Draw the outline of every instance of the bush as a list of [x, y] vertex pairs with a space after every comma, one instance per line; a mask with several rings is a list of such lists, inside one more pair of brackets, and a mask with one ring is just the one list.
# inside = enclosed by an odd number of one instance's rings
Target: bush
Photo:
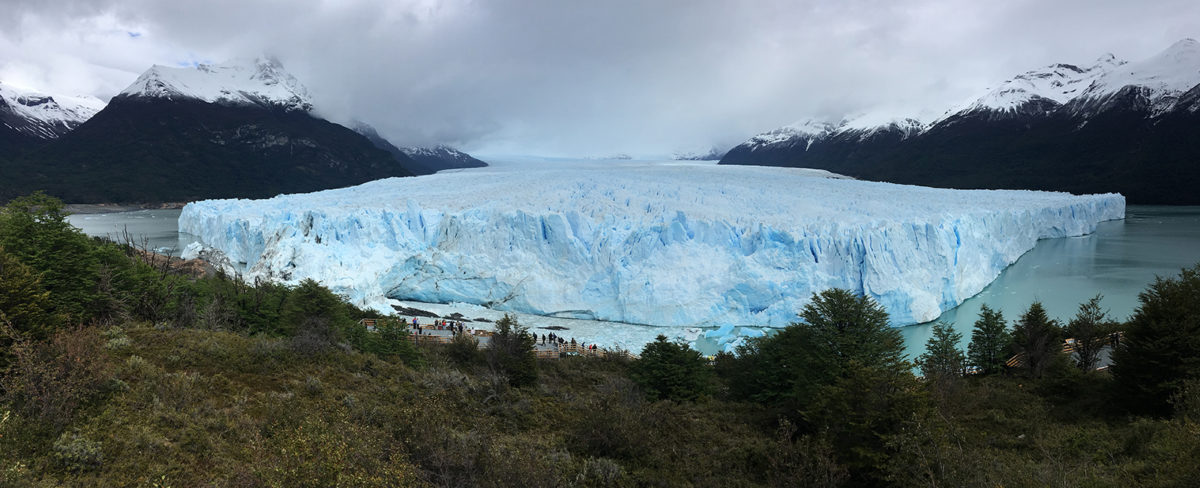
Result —
[[669, 342], [665, 335], [658, 335], [655, 341], [646, 345], [643, 349], [640, 358], [631, 364], [630, 375], [634, 382], [644, 389], [648, 397], [654, 400], [670, 400], [681, 401], [694, 400], [710, 392], [711, 370], [699, 351], [694, 350], [684, 343]]
[[1200, 378], [1200, 263], [1183, 271], [1178, 278], [1159, 278], [1139, 295], [1140, 305], [1128, 322], [1125, 336], [1114, 350], [1112, 370], [1120, 399], [1134, 412], [1165, 416], [1171, 412], [1170, 399], [1188, 379]]
[[64, 469], [73, 472], [88, 471], [100, 467], [102, 459], [101, 447], [99, 443], [88, 439], [77, 432], [63, 433], [53, 444], [54, 457]]
[[6, 400], [25, 417], [35, 419], [56, 431], [71, 422], [76, 410], [90, 401], [101, 391], [111, 375], [108, 357], [99, 334], [95, 328], [58, 331], [46, 342], [33, 342], [18, 338], [13, 345], [14, 361], [8, 374], [0, 378]]
[[290, 341], [291, 349], [297, 354], [303, 356], [309, 356], [327, 353], [333, 349], [336, 341], [336, 335], [327, 318], [316, 316], [305, 318], [295, 330], [295, 334]]
[[51, 292], [50, 301], [54, 312], [61, 313], [81, 322], [90, 317], [88, 312], [97, 298], [97, 290], [99, 263], [91, 239], [69, 224], [62, 202], [41, 192], [29, 196], [16, 198], [0, 209], [0, 247], [19, 261], [40, 273], [42, 285]]
[[473, 336], [465, 334], [460, 334], [455, 336], [451, 342], [446, 348], [446, 353], [450, 360], [459, 365], [465, 367], [471, 367], [481, 363], [484, 358], [483, 352], [479, 348], [479, 340]]
[[536, 382], [538, 375], [536, 357], [533, 350], [535, 341], [526, 327], [520, 325], [514, 317], [507, 314], [495, 323], [495, 333], [491, 337], [485, 352], [485, 356], [489, 365], [493, 370], [506, 376], [512, 386], [517, 387], [531, 385]]

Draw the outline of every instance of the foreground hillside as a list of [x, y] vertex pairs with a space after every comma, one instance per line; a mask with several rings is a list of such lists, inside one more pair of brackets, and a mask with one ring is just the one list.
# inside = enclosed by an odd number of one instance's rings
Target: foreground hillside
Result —
[[[709, 363], [688, 347], [661, 339], [646, 345], [635, 360], [613, 350], [603, 358], [533, 359], [531, 339], [519, 324], [501, 319], [486, 348], [462, 338], [447, 345], [413, 346], [404, 330], [386, 325], [371, 333], [353, 320], [369, 313], [353, 308], [311, 280], [294, 287], [177, 273], [160, 261], [147, 265], [134, 248], [90, 239], [66, 225], [57, 202], [37, 196], [15, 200], [0, 215], [0, 486], [1113, 486], [1187, 486], [1200, 476], [1200, 390], [1194, 380], [1200, 351], [1200, 266], [1150, 286], [1114, 357], [1114, 374], [1076, 369], [1068, 356], [1028, 345], [1054, 343], [1061, 331], [1032, 307], [1009, 328], [1002, 318], [984, 317], [1014, 339], [990, 343], [1005, 358], [1013, 346], [1033, 366], [1005, 368], [978, 358], [974, 333], [970, 363], [981, 373], [962, 378], [963, 360], [932, 341], [917, 378], [885, 311], [873, 301], [836, 288], [817, 295], [796, 324]], [[1082, 311], [1067, 327], [1079, 338], [1087, 317]], [[1165, 357], [1156, 344], [1172, 344]]]

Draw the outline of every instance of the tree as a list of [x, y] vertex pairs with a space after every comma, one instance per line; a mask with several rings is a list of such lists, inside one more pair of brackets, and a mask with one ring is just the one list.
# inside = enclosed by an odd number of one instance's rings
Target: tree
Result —
[[1009, 355], [1011, 339], [1006, 321], [1003, 317], [1002, 312], [993, 310], [985, 304], [981, 308], [979, 319], [975, 322], [970, 342], [968, 346], [968, 363], [977, 369], [978, 374], [987, 375], [997, 374], [1002, 371]]
[[709, 393], [711, 372], [700, 352], [690, 348], [687, 344], [669, 341], [665, 335], [658, 335], [655, 341], [648, 344], [643, 348], [640, 358], [632, 363], [630, 373], [632, 380], [644, 389], [648, 397], [655, 400], [673, 400], [677, 401], [694, 400]]
[[1178, 278], [1157, 278], [1146, 290], [1139, 294], [1139, 306], [1126, 325], [1125, 335], [1113, 352], [1113, 364], [1111, 368], [1120, 399], [1128, 403], [1130, 410], [1138, 413], [1165, 416], [1171, 412], [1170, 398], [1190, 379], [1200, 378], [1200, 264], [1182, 270]]
[[15, 341], [32, 339], [38, 340], [47, 338], [55, 323], [60, 321], [47, 311], [51, 308], [49, 293], [42, 289], [38, 276], [30, 269], [0, 249], [0, 377], [11, 363], [13, 353], [12, 348]]
[[923, 375], [927, 380], [936, 381], [943, 381], [956, 378], [962, 375], [966, 358], [962, 351], [957, 347], [963, 337], [961, 333], [956, 332], [950, 324], [939, 321], [933, 325], [933, 336], [926, 342], [926, 352], [917, 358], [917, 363]]
[[1040, 378], [1051, 363], [1056, 355], [1061, 354], [1061, 329], [1056, 321], [1049, 318], [1044, 308], [1040, 302], [1034, 302], [1027, 311], [1023, 313], [1016, 323], [1012, 336], [1014, 350], [1020, 354], [1024, 354], [1026, 365], [1032, 377]]
[[537, 364], [534, 352], [535, 340], [526, 327], [520, 325], [514, 317], [507, 314], [495, 323], [495, 332], [490, 338], [485, 353], [488, 363], [493, 370], [505, 375], [509, 380], [510, 385], [517, 387], [531, 385], [537, 381]]
[[54, 312], [66, 314], [78, 322], [85, 319], [95, 298], [98, 279], [98, 261], [90, 238], [69, 224], [62, 202], [39, 192], [32, 195], [14, 199], [0, 210], [0, 244], [10, 255], [39, 273], [43, 287], [51, 292], [50, 299]]
[[[898, 330], [889, 327], [888, 313], [872, 299], [841, 289], [832, 289], [814, 295], [812, 301], [801, 312], [802, 321], [791, 325], [776, 335], [752, 341], [738, 349], [740, 363], [723, 366], [732, 381], [731, 391], [768, 404], [809, 432], [818, 433], [830, 441], [851, 471], [851, 476], [861, 482], [884, 484], [883, 462], [889, 454], [886, 439], [895, 434], [913, 413], [924, 405], [920, 386], [911, 372], [912, 364], [903, 358], [904, 345]], [[760, 391], [751, 393], [739, 381]]]
[[277, 325], [275, 331], [287, 335], [295, 335], [300, 325], [311, 319], [321, 319], [336, 331], [341, 331], [349, 327], [352, 321], [346, 314], [347, 304], [338, 296], [312, 279], [305, 279], [293, 290], [289, 294], [281, 316], [281, 323]]
[[1116, 325], [1107, 316], [1107, 312], [1101, 309], [1100, 304], [1103, 295], [1098, 294], [1085, 303], [1081, 304], [1075, 317], [1070, 320], [1065, 331], [1068, 336], [1074, 339], [1074, 348], [1078, 367], [1085, 373], [1093, 371], [1096, 367], [1099, 354], [1108, 340], [1110, 334], [1116, 330]]
[[825, 372], [840, 377], [843, 368], [853, 362], [863, 366], [898, 367], [906, 363], [903, 359], [904, 344], [899, 331], [889, 326], [888, 313], [870, 297], [858, 296], [847, 290], [834, 288], [814, 295], [812, 300], [800, 314], [803, 322], [800, 326], [810, 331], [812, 343], [818, 354], [825, 358], [829, 370]]
[[29, 336], [34, 339], [42, 339], [48, 336], [47, 332], [56, 320], [49, 312], [51, 305], [49, 292], [44, 290], [36, 273], [0, 248], [0, 318], [8, 321], [16, 333]]

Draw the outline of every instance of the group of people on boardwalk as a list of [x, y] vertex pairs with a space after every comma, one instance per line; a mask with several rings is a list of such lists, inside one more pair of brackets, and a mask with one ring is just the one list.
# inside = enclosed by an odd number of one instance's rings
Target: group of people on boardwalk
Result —
[[[468, 328], [464, 322], [456, 320], [436, 319], [431, 323], [421, 323], [416, 316], [410, 320], [406, 319], [402, 320], [411, 330], [413, 340], [430, 341], [437, 343], [444, 343], [460, 335], [491, 335], [490, 331]], [[573, 338], [567, 338], [551, 332], [546, 334], [532, 334], [539, 356], [546, 354], [572, 354], [598, 355], [604, 353], [598, 345], [578, 342]], [[449, 338], [445, 335], [449, 331]]]
[[[439, 330], [449, 330], [452, 336], [462, 335], [465, 331], [465, 326], [463, 322], [457, 321], [440, 320], [435, 320], [433, 326]], [[423, 330], [416, 317], [411, 319], [411, 327], [414, 331], [414, 334], [421, 335]]]
[[[542, 345], [548, 345], [546, 344], [562, 346], [568, 344], [568, 341], [562, 337], [552, 333], [541, 335], [540, 340]], [[579, 348], [586, 350], [598, 350], [596, 344], [588, 345], [585, 343], [579, 343]], [[569, 343], [572, 347], [577, 344], [574, 338], [570, 338]], [[535, 343], [538, 337], [535, 333]]]

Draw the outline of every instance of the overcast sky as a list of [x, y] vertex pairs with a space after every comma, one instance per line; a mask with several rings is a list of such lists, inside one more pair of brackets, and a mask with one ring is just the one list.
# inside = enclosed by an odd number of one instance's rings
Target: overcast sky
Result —
[[483, 0], [0, 0], [0, 81], [53, 92], [92, 94], [106, 99], [119, 92], [152, 64], [176, 65], [266, 54], [274, 55], [309, 88], [321, 110], [333, 119], [364, 119], [396, 143], [446, 143], [482, 154], [530, 154], [550, 156], [661, 155], [735, 144], [756, 133], [810, 117], [833, 120], [865, 111], [931, 118], [1018, 73], [1055, 62], [1089, 65], [1105, 52], [1130, 61], [1149, 57], [1184, 37], [1200, 38], [1200, 1], [1018, 0], [823, 1]]

